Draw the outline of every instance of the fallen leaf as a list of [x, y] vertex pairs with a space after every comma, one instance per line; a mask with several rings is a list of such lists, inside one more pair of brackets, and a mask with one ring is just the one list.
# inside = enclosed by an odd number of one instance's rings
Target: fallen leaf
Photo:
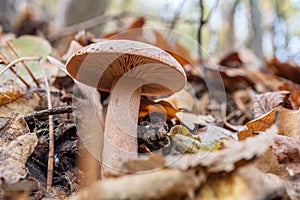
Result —
[[143, 32], [142, 28], [145, 22], [145, 19], [142, 17], [138, 17], [131, 23], [122, 31], [113, 31], [102, 35], [101, 38], [114, 39], [122, 39], [133, 40], [143, 42], [145, 42], [145, 40], [143, 37]]
[[209, 123], [214, 121], [214, 118], [210, 115], [197, 115], [193, 113], [186, 112], [180, 111], [182, 112], [178, 112], [175, 114], [177, 119], [183, 124], [187, 126], [190, 130], [194, 130], [198, 128], [200, 126], [204, 126], [208, 124]]
[[203, 185], [196, 196], [196, 199], [222, 200], [226, 199], [230, 200], [234, 200], [245, 199], [251, 200], [256, 199], [273, 199], [277, 197], [281, 197], [284, 192], [284, 188], [283, 184], [274, 184], [274, 182], [267, 182], [265, 175], [252, 165], [248, 165], [239, 168], [231, 173], [222, 173], [212, 174], [208, 176], [207, 181]]
[[183, 109], [188, 111], [192, 111], [193, 108], [196, 100], [187, 90], [182, 90], [176, 93], [175, 93], [168, 97], [155, 100], [155, 102], [159, 103], [161, 101], [165, 101], [171, 104], [174, 108], [178, 110]]
[[273, 124], [275, 123], [275, 115], [278, 115], [279, 130], [277, 134], [284, 135], [295, 138], [295, 139], [299, 140], [300, 138], [299, 131], [300, 133], [300, 127], [298, 123], [300, 120], [300, 110], [292, 110], [281, 107], [276, 107], [264, 115], [256, 119], [251, 121], [246, 124], [247, 128], [247, 129], [238, 132], [238, 136], [239, 140], [243, 140], [247, 138], [248, 137], [252, 137], [258, 134], [262, 131], [264, 131], [268, 128]]
[[10, 42], [13, 46], [18, 52], [20, 57], [33, 56], [40, 56], [44, 59], [49, 55], [52, 49], [52, 48], [49, 42], [41, 37], [28, 35], [24, 35], [22, 36], [21, 36], [16, 39], [11, 40]]
[[27, 173], [25, 168], [25, 164], [27, 160], [33, 151], [38, 142], [38, 139], [35, 133], [27, 133], [27, 134], [19, 136], [6, 147], [0, 149], [0, 178], [4, 180], [6, 184], [11, 184], [15, 183], [21, 179], [23, 179], [26, 177]]
[[295, 106], [300, 107], [300, 86], [286, 79], [276, 77], [270, 74], [259, 72], [253, 71], [243, 68], [227, 68], [219, 66], [217, 71], [213, 68], [209, 68], [210, 71], [214, 71], [219, 73], [221, 73], [224, 83], [225, 88], [230, 92], [233, 92], [239, 89], [244, 89], [250, 87], [254, 88], [257, 92], [261, 93], [271, 91], [278, 91], [285, 90], [291, 92], [291, 99], [295, 105]]
[[143, 17], [139, 17], [135, 19], [134, 20], [134, 21], [130, 23], [131, 24], [127, 26], [126, 30], [136, 29], [138, 28], [142, 28], [145, 23], [145, 18]]
[[289, 176], [287, 171], [284, 166], [279, 163], [278, 160], [272, 150], [270, 146], [266, 152], [265, 152], [254, 161], [255, 166], [261, 171], [267, 174], [273, 174], [283, 179], [287, 179]]
[[69, 199], [73, 200], [96, 199], [100, 200], [105, 199], [181, 199], [188, 196], [190, 192], [191, 193], [198, 188], [205, 179], [205, 177], [202, 171], [196, 176], [194, 171], [182, 172], [178, 170], [172, 169], [165, 169], [161, 170], [157, 170], [150, 173], [133, 174], [116, 178], [109, 178], [99, 181], [93, 186], [74, 195]]
[[239, 56], [239, 53], [237, 52], [231, 52], [229, 53], [222, 58], [219, 62], [220, 65], [227, 67], [239, 67], [243, 65], [243, 63]]
[[160, 155], [155, 153], [151, 153], [148, 158], [147, 160], [143, 159], [134, 160], [130, 160], [124, 163], [122, 167], [122, 171], [133, 173], [134, 172], [142, 172], [160, 169], [164, 167], [165, 167], [165, 162], [164, 157]]
[[198, 195], [197, 193], [196, 199], [201, 200], [201, 199], [218, 200], [230, 199], [231, 200], [238, 200], [242, 197], [246, 200], [250, 200], [254, 199], [254, 195], [255, 196], [249, 187], [247, 182], [239, 175], [236, 173], [230, 173], [228, 174], [215, 174], [210, 176], [204, 184], [201, 189], [199, 193]]
[[278, 59], [274, 58], [270, 61], [267, 61], [267, 67], [277, 76], [279, 76], [285, 78], [294, 82], [300, 84], [300, 79], [299, 81], [300, 73], [300, 69], [297, 65], [293, 65], [289, 63], [285, 62], [280, 62]]
[[165, 32], [165, 34], [168, 36], [162, 35], [164, 34], [155, 30], [154, 29], [153, 33], [155, 37], [155, 42], [150, 44], [157, 46], [167, 52], [171, 55], [183, 66], [190, 64], [190, 65], [198, 63], [196, 60], [194, 60], [190, 54], [190, 52], [177, 41], [176, 41], [172, 44], [166, 39], [169, 38], [169, 32]]
[[300, 198], [300, 178], [298, 177], [293, 180], [289, 181], [288, 180], [285, 184], [285, 188], [287, 193], [291, 200], [299, 200]]
[[162, 114], [166, 116], [167, 116], [168, 119], [174, 118], [175, 117], [176, 119], [176, 113], [181, 111], [177, 109], [172, 106], [173, 105], [166, 101], [161, 100], [163, 101], [154, 102], [150, 102], [150, 105], [147, 106], [141, 109], [139, 113], [139, 118], [145, 117], [147, 114], [157, 112]]
[[30, 131], [24, 118], [19, 115], [21, 114], [13, 113], [6, 122], [4, 126], [0, 128], [0, 147], [6, 147], [13, 141], [18, 137], [25, 134], [29, 133]]
[[0, 83], [0, 106], [11, 103], [11, 102], [16, 100], [21, 97], [24, 93], [24, 91], [20, 86], [20, 85], [15, 82], [11, 80], [7, 80], [7, 81]]
[[40, 105], [41, 99], [37, 92], [31, 91], [27, 91], [22, 97], [17, 99], [9, 104], [4, 105], [0, 106], [0, 115], [3, 117], [8, 117], [12, 114], [10, 113], [16, 112], [22, 114], [22, 115], [34, 112], [36, 108], [38, 108]]
[[300, 141], [289, 137], [279, 135], [275, 137], [275, 141], [272, 145], [272, 149], [278, 160], [280, 164], [281, 164], [286, 168], [290, 175], [290, 176], [294, 176], [298, 174], [300, 174]]
[[172, 141], [180, 152], [183, 153], [196, 153], [202, 151], [209, 151], [210, 149], [202, 144], [201, 142], [201, 138], [197, 135], [194, 135], [190, 133], [188, 129], [183, 126], [179, 125], [174, 125], [167, 134], [172, 140]]
[[262, 94], [256, 95], [255, 100], [254, 98], [253, 104], [254, 118], [257, 118], [265, 114], [270, 111], [276, 107], [281, 106], [289, 109], [293, 109], [293, 107], [292, 103], [290, 99], [290, 92], [288, 91], [278, 91], [274, 92], [267, 92]]
[[244, 164], [249, 163], [249, 161], [263, 154], [267, 150], [274, 140], [274, 137], [277, 132], [277, 126], [273, 126], [265, 132], [267, 132], [266, 134], [251, 138], [247, 138], [245, 141], [239, 142], [232, 142], [232, 144], [218, 151], [208, 152], [202, 152], [195, 154], [186, 154], [178, 156], [165, 156], [166, 165], [172, 168], [178, 168], [182, 170], [186, 170], [192, 168], [200, 166], [205, 167], [208, 171], [213, 173], [224, 172], [230, 172], [236, 169], [237, 162], [241, 166]]

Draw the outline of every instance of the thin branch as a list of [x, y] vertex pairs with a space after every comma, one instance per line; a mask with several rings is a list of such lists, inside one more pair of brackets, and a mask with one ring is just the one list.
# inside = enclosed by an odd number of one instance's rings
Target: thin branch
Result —
[[200, 17], [198, 31], [197, 31], [199, 47], [199, 54], [200, 64], [203, 64], [202, 41], [202, 29], [205, 24], [207, 24], [212, 14], [216, 9], [219, 3], [219, 0], [217, 2], [214, 6], [209, 12], [206, 18], [204, 18], [204, 7], [203, 0], [199, 0], [200, 12], [201, 12]]
[[182, 1], [179, 5], [175, 12], [172, 22], [170, 26], [170, 29], [173, 30], [176, 24], [179, 19], [180, 13], [181, 15], [182, 8], [183, 8], [186, 1], [187, 0], [182, 0]]
[[[30, 76], [37, 86], [39, 88], [40, 86], [37, 80], [34, 75], [31, 71], [27, 64], [23, 61], [21, 62], [27, 71]], [[17, 58], [20, 58], [20, 56], [14, 47], [13, 47], [9, 41], [6, 41], [7, 46], [9, 47]]]
[[[21, 83], [22, 81], [24, 85], [29, 89], [30, 87], [30, 85], [24, 80], [22, 76], [21, 76], [16, 72], [17, 71], [12, 68], [9, 68], [11, 72], [12, 72], [16, 75], [19, 80], [21, 80]], [[0, 54], [0, 58], [3, 64], [7, 66], [9, 64], [6, 59], [2, 56]]]
[[38, 61], [42, 58], [40, 57], [34, 56], [36, 57], [21, 57], [11, 62], [1, 71], [0, 72], [0, 76], [4, 75], [2, 74], [4, 73], [9, 69], [16, 65], [17, 64], [24, 61]]
[[45, 110], [41, 110], [33, 113], [27, 114], [24, 117], [24, 119], [28, 122], [34, 121], [36, 119], [49, 116], [50, 115], [62, 114], [74, 112], [73, 111], [77, 108], [73, 106], [61, 106], [63, 107], [58, 107], [50, 109]]
[[[49, 115], [49, 138], [49, 146], [48, 159], [47, 178], [47, 186], [46, 188], [48, 192], [51, 189], [53, 177], [54, 158], [54, 128], [53, 115]], [[40, 64], [41, 71], [43, 75], [45, 83], [46, 91], [47, 95], [48, 109], [50, 110], [52, 109], [52, 105], [50, 88], [49, 84], [48, 79], [44, 70], [42, 66]]]

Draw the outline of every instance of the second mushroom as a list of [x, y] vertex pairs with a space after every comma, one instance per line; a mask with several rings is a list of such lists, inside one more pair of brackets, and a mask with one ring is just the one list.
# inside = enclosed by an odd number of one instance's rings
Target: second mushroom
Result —
[[75, 79], [86, 84], [97, 88], [101, 90], [110, 92], [110, 96], [105, 123], [104, 138], [102, 154], [102, 163], [108, 168], [116, 169], [122, 162], [132, 159], [136, 159], [138, 154], [137, 133], [137, 128], [140, 99], [141, 95], [159, 96], [172, 94], [184, 88], [186, 81], [186, 76], [182, 67], [171, 55], [159, 48], [145, 43], [127, 40], [106, 40], [101, 42], [92, 44], [81, 49], [68, 60], [66, 67], [70, 75]]

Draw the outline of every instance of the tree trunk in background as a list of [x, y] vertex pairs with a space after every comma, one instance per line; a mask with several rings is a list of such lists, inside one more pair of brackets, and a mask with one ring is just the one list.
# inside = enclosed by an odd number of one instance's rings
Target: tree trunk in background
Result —
[[[86, 1], [82, 0], [62, 0], [61, 2], [60, 0], [59, 10], [58, 25], [61, 26], [67, 26], [75, 24], [86, 21], [87, 20], [101, 15], [104, 14], [107, 4], [107, 0], [90, 0]], [[88, 30], [95, 34], [99, 34], [101, 32], [101, 28], [97, 27], [92, 30]]]
[[[228, 8], [229, 11], [230, 12], [228, 12], [225, 10], [222, 12], [227, 12], [226, 15], [226, 19], [228, 20], [229, 24], [226, 32], [224, 44], [224, 48], [223, 49], [229, 50], [233, 50], [233, 49], [235, 46], [235, 34], [234, 17], [236, 8], [239, 3], [239, 0], [235, 0], [233, 4]], [[225, 6], [224, 9], [226, 9], [227, 9]]]
[[0, 23], [2, 27], [2, 29], [6, 32], [7, 32], [11, 31], [11, 27], [13, 20], [14, 20], [17, 13], [16, 14], [17, 6], [16, 8], [17, 2], [17, 0], [0, 0]]
[[252, 38], [250, 39], [250, 43], [249, 45], [250, 47], [260, 59], [261, 58], [263, 57], [262, 42], [262, 36], [263, 32], [261, 24], [261, 14], [259, 8], [259, 0], [250, 0], [250, 10], [251, 14], [252, 32]]

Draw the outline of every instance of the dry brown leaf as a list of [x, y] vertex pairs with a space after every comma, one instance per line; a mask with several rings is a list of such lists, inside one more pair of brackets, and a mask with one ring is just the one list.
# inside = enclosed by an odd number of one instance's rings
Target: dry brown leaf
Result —
[[177, 41], [172, 45], [167, 40], [161, 33], [157, 31], [153, 31], [153, 32], [155, 36], [155, 43], [152, 43], [152, 45], [154, 45], [164, 50], [174, 57], [182, 66], [189, 64], [194, 64], [198, 63], [198, 62], [194, 60], [190, 54], [190, 51], [184, 47]]
[[248, 137], [252, 137], [256, 135], [270, 127], [271, 125], [275, 123], [275, 114], [279, 116], [278, 117], [279, 129], [278, 134], [287, 136], [292, 137], [298, 140], [300, 139], [300, 133], [299, 135], [300, 129], [299, 123], [300, 119], [300, 110], [292, 110], [281, 107], [277, 107], [272, 110], [264, 115], [256, 119], [251, 121], [246, 124], [247, 128], [247, 129], [238, 132], [238, 136], [239, 140], [243, 140], [247, 138]]
[[147, 115], [147, 114], [156, 112], [160, 113], [164, 115], [166, 115], [167, 118], [170, 119], [175, 117], [176, 119], [176, 113], [181, 111], [177, 109], [172, 106], [173, 105], [166, 101], [160, 101], [156, 102], [148, 102], [151, 104], [143, 108], [139, 111], [139, 118], [141, 118]]
[[271, 148], [268, 148], [268, 149], [266, 152], [256, 159], [254, 163], [257, 168], [261, 171], [267, 174], [273, 174], [285, 179], [289, 177], [288, 173], [285, 168], [284, 166], [280, 165], [280, 164], [277, 159]]
[[219, 64], [226, 67], [238, 67], [242, 66], [243, 63], [239, 56], [238, 52], [231, 52], [229, 53], [219, 61]]
[[181, 199], [186, 197], [200, 186], [203, 181], [205, 181], [205, 177], [202, 171], [196, 176], [194, 171], [182, 172], [178, 170], [172, 169], [165, 169], [163, 170], [152, 171], [151, 173], [145, 173], [129, 175], [124, 176], [117, 178], [109, 178], [98, 182], [93, 186], [77, 194], [70, 198], [72, 200], [83, 200], [96, 199], [100, 200], [105, 199], [168, 199], [172, 200]]
[[145, 23], [145, 18], [143, 17], [137, 17], [139, 18], [134, 19], [134, 21], [130, 23], [131, 24], [127, 26], [126, 30], [130, 30], [135, 29], [142, 28]]
[[11, 103], [11, 102], [16, 100], [20, 98], [25, 92], [24, 91], [20, 86], [20, 85], [15, 82], [16, 81], [11, 80], [7, 80], [7, 81], [0, 83], [0, 106]]
[[39, 107], [41, 99], [37, 93], [36, 92], [28, 91], [20, 98], [19, 98], [11, 103], [9, 104], [0, 106], [0, 115], [3, 117], [8, 117], [12, 114], [10, 113], [16, 112], [22, 114], [22, 115], [34, 112], [35, 111], [34, 109], [38, 107]]
[[277, 76], [279, 76], [285, 78], [294, 82], [300, 84], [300, 78], [299, 80], [300, 74], [300, 68], [297, 66], [286, 62], [286, 63], [281, 62], [275, 58], [274, 57], [271, 61], [267, 62], [267, 67]]
[[148, 171], [152, 170], [159, 169], [163, 168], [165, 166], [165, 162], [164, 158], [160, 155], [158, 154], [152, 153], [147, 160], [143, 159], [133, 160], [128, 161], [123, 164], [122, 170], [126, 171], [127, 172], [135, 172]]
[[[291, 99], [295, 105], [295, 106], [300, 107], [300, 86], [288, 80], [274, 76], [269, 74], [264, 74], [266, 73], [252, 71], [244, 68], [226, 68], [221, 66], [218, 68], [218, 72], [221, 73], [224, 83], [225, 88], [229, 91], [232, 92], [238, 89], [242, 89], [250, 87], [255, 88], [256, 91], [260, 93], [271, 91], [285, 90], [291, 92]], [[216, 69], [208, 69], [214, 71]]]
[[265, 199], [272, 199], [276, 197], [281, 197], [284, 192], [284, 188], [283, 184], [275, 184], [267, 179], [264, 174], [252, 165], [248, 165], [240, 168], [231, 173], [223, 173], [213, 174], [208, 177], [206, 182], [204, 183], [196, 197], [196, 199], [222, 200], [227, 199], [233, 200], [237, 200], [244, 199], [242, 200]]
[[180, 110], [178, 109], [183, 109], [188, 111], [192, 111], [193, 108], [196, 100], [188, 91], [183, 89], [184, 90], [178, 91], [180, 92], [175, 93], [168, 97], [155, 100], [155, 102], [164, 101], [165, 101], [171, 104], [175, 109]]
[[275, 140], [272, 146], [272, 149], [274, 153], [277, 157], [279, 163], [286, 167], [287, 171], [289, 172], [290, 176], [294, 176], [298, 174], [300, 174], [300, 141], [286, 136], [284, 136], [279, 135], [275, 137]]
[[25, 164], [27, 160], [33, 151], [38, 142], [38, 139], [35, 133], [27, 133], [27, 134], [19, 136], [6, 147], [0, 149], [0, 177], [4, 180], [6, 184], [12, 184], [17, 182], [17, 181], [26, 177], [27, 173], [25, 169]]
[[6, 122], [4, 126], [0, 128], [0, 145], [1, 147], [5, 147], [9, 145], [10, 143], [18, 137], [25, 134], [29, 133], [30, 131], [24, 118], [20, 116], [20, 114], [15, 113], [11, 115], [11, 116]]
[[[139, 41], [144, 41], [143, 36], [143, 32], [141, 28], [142, 28], [145, 22], [145, 19], [142, 17], [138, 17], [122, 31], [115, 31], [107, 33], [102, 35], [101, 38], [114, 39], [125, 39]], [[132, 30], [134, 31], [131, 31]]]
[[293, 107], [292, 103], [290, 99], [290, 92], [288, 91], [278, 91], [274, 92], [267, 92], [256, 96], [254, 101], [253, 102], [254, 119], [259, 117], [265, 114], [270, 111], [276, 107], [281, 106], [289, 109], [293, 109]]
[[218, 174], [212, 175], [208, 178], [207, 182], [205, 182], [196, 198], [198, 200], [206, 199], [213, 200], [225, 200], [223, 199], [237, 200], [241, 199], [242, 196], [244, 200], [252, 200], [254, 199], [254, 195], [250, 188], [249, 188], [248, 184], [241, 176], [236, 173], [230, 173], [226, 174]]

